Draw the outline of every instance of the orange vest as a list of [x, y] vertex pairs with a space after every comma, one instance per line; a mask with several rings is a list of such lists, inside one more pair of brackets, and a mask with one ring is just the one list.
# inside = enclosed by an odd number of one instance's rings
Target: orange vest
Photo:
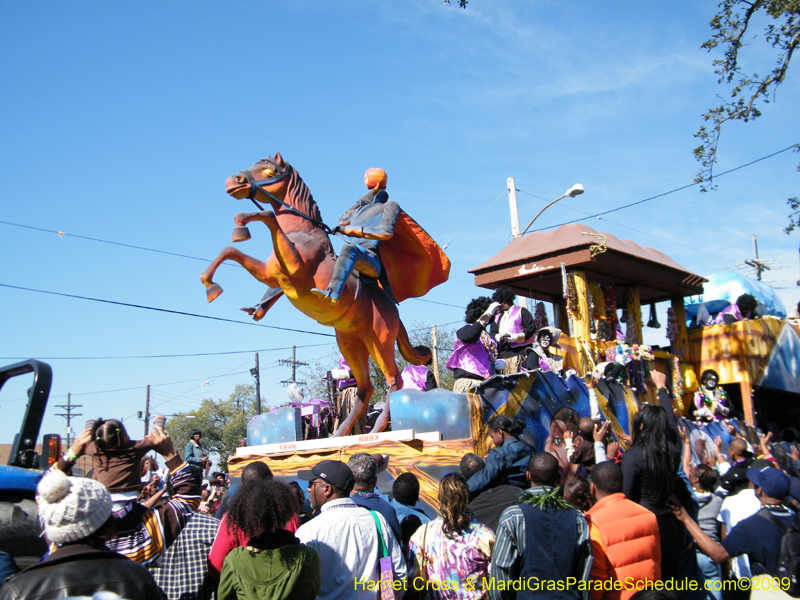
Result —
[[[647, 580], [652, 581], [661, 580], [661, 552], [659, 531], [656, 517], [651, 511], [629, 500], [621, 492], [600, 499], [586, 514], [589, 519], [594, 558], [591, 574], [593, 600], [626, 600], [636, 592], [635, 582]], [[621, 590], [610, 589], [594, 590], [595, 580], [615, 580], [623, 586]], [[611, 588], [610, 582], [603, 588]]]

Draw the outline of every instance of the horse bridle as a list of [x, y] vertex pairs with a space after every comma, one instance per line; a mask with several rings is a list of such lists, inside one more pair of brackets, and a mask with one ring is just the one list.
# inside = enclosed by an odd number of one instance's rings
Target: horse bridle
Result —
[[[290, 213], [305, 219], [322, 228], [328, 233], [333, 232], [325, 223], [306, 214], [289, 205], [270, 192], [261, 187], [275, 183], [285, 178], [289, 173], [290, 165], [285, 162], [285, 168], [278, 174], [270, 178], [263, 180], [255, 180], [250, 171], [246, 170], [240, 171], [240, 175], [244, 177], [250, 185], [250, 192], [248, 197], [262, 212], [264, 209], [255, 198], [257, 191], [259, 190]], [[270, 159], [264, 159], [273, 165], [278, 169], [282, 169], [277, 163]]]

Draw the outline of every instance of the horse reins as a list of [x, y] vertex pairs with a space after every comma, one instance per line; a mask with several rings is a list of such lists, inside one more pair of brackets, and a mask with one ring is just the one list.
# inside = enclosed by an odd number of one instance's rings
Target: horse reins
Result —
[[[284, 178], [289, 174], [289, 167], [279, 174], [269, 179], [256, 181], [250, 172], [245, 169], [239, 173], [247, 180], [251, 187], [248, 197], [262, 212], [264, 209], [255, 198], [257, 190], [259, 190], [281, 206], [288, 212], [305, 219], [322, 228], [328, 233], [333, 233], [332, 229], [323, 222], [312, 217], [287, 204], [276, 196], [263, 188], [262, 186], [278, 182]], [[276, 168], [281, 168], [275, 163], [269, 160]]]

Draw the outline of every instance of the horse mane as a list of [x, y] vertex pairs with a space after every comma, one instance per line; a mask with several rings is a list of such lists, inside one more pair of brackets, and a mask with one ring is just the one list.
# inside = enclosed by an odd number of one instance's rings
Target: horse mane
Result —
[[308, 187], [295, 169], [289, 165], [290, 170], [289, 179], [284, 200], [289, 205], [317, 221], [322, 222], [321, 213]]

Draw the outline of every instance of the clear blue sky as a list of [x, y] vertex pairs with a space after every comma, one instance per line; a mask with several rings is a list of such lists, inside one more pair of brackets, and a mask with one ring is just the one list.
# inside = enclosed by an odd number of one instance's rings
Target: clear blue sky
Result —
[[[54, 368], [54, 387], [43, 430], [64, 433], [64, 420], [54, 416], [70, 391], [84, 416], [127, 417], [144, 408], [145, 385], [152, 384], [152, 405], [166, 414], [193, 409], [205, 397], [226, 398], [237, 383], [251, 383], [252, 351], [261, 350], [262, 392], [270, 405], [284, 402], [289, 369], [275, 364], [296, 343], [299, 361], [324, 361], [333, 354], [332, 338], [252, 326], [238, 307], [258, 300], [264, 288], [238, 267], [222, 267], [217, 278], [226, 293], [208, 305], [199, 276], [207, 262], [81, 239], [78, 235], [208, 259], [230, 242], [233, 214], [249, 206], [224, 194], [224, 179], [277, 150], [302, 173], [329, 224], [363, 192], [363, 171], [377, 165], [389, 173], [389, 193], [447, 249], [453, 264], [451, 279], [427, 297], [440, 304], [410, 300], [400, 306], [404, 323], [446, 324], [462, 319], [465, 302], [479, 293], [467, 271], [498, 251], [510, 240], [506, 177], [516, 176], [522, 223], [575, 182], [585, 185], [586, 194], [551, 207], [536, 225], [543, 227], [640, 200], [690, 183], [698, 168], [691, 154], [700, 117], [720, 93], [708, 54], [700, 49], [716, 6], [713, 1], [617, 4], [473, 0], [466, 11], [434, 0], [395, 2], [237, 2], [218, 3], [1, 2], [0, 176], [2, 221], [67, 233], [59, 235], [0, 223], [0, 283], [231, 319], [240, 325], [0, 287], [0, 362], [10, 363], [24, 357], [47, 358]], [[798, 302], [798, 238], [783, 235], [787, 197], [798, 195], [797, 154], [787, 152], [719, 179], [719, 191], [703, 195], [694, 187], [586, 224], [662, 251], [695, 274], [725, 271], [752, 254], [751, 234], [758, 235], [761, 256], [786, 266], [774, 275], [787, 308]], [[719, 172], [770, 154], [798, 142], [798, 77], [791, 76], [756, 124], [731, 126], [722, 137]], [[23, 416], [25, 388], [12, 386], [0, 396], [0, 442], [10, 442]], [[297, 312], [284, 299], [261, 323], [317, 333], [332, 333]], [[266, 259], [271, 248], [267, 229], [254, 225], [242, 250]], [[237, 352], [247, 353], [173, 358], [102, 358]], [[766, 72], [765, 55], [756, 47], [752, 66]], [[127, 420], [136, 436], [142, 424]]]

